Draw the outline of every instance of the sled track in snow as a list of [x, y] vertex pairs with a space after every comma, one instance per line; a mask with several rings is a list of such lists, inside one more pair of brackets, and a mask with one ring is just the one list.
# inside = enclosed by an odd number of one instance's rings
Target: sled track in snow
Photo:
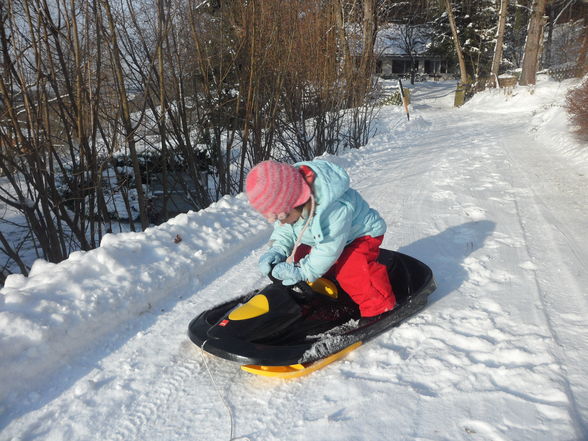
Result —
[[[532, 274], [544, 315], [545, 321], [555, 344], [550, 349], [560, 365], [561, 381], [570, 404], [571, 415], [574, 420], [579, 439], [588, 439], [588, 423], [582, 415], [588, 408], [588, 388], [578, 383], [569, 381], [569, 375], [582, 376], [583, 368], [588, 362], [588, 345], [571, 349], [569, 344], [578, 345], [577, 340], [571, 336], [582, 334], [585, 325], [583, 320], [588, 314], [588, 302], [581, 288], [588, 282], [585, 250], [581, 250], [571, 231], [576, 231], [575, 238], [581, 238], [581, 231], [588, 231], [588, 222], [584, 221], [584, 225], [572, 225], [565, 213], [554, 213], [548, 198], [569, 198], [572, 189], [584, 187], [586, 179], [582, 174], [576, 174], [570, 164], [557, 164], [547, 162], [545, 152], [536, 148], [521, 157], [521, 152], [503, 145], [504, 151], [516, 167], [516, 176], [530, 192], [516, 200], [518, 216], [525, 239], [525, 247], [531, 259], [540, 263], [542, 254], [551, 253], [557, 255], [562, 265], [556, 268], [540, 266]], [[585, 191], [579, 195], [573, 191], [573, 200], [568, 201], [567, 206], [571, 209], [588, 206], [588, 195]], [[542, 193], [546, 188], [536, 188], [527, 173], [542, 174], [545, 187], [557, 186], [559, 191]], [[552, 167], [570, 167], [569, 174], [558, 174], [556, 179], [549, 172]], [[552, 228], [537, 228], [537, 223], [525, 221], [529, 219], [544, 219], [543, 225], [548, 225]], [[525, 161], [526, 169], [520, 166], [521, 160]], [[519, 140], [523, 141], [524, 137], [520, 135]], [[577, 200], [578, 196], [584, 200]]]

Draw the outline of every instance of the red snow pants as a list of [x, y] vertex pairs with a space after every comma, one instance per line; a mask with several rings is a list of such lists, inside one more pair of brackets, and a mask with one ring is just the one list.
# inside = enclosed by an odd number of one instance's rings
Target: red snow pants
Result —
[[[394, 292], [390, 283], [386, 267], [376, 261], [380, 251], [380, 246], [383, 240], [383, 236], [374, 237], [368, 236], [363, 236], [356, 239], [344, 248], [338, 259], [325, 275], [325, 277], [336, 279], [342, 289], [349, 294], [353, 301], [359, 305], [360, 312], [362, 317], [372, 317], [393, 309], [396, 303]], [[302, 243], [298, 248], [294, 257], [295, 263], [311, 252], [311, 247]]]

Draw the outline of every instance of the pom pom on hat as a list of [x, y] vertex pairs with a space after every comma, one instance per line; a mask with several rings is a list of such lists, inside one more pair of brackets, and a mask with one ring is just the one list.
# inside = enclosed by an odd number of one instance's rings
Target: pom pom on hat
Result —
[[246, 180], [246, 191], [250, 204], [265, 217], [272, 222], [278, 219], [284, 219], [292, 209], [307, 202], [311, 195], [311, 189], [298, 169], [289, 164], [268, 160], [257, 164], [248, 174]]

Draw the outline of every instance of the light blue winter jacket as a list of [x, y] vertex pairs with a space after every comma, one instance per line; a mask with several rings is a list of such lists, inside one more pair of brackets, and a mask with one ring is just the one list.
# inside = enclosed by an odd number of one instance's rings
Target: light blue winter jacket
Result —
[[[371, 208], [358, 192], [349, 187], [349, 176], [344, 169], [332, 163], [323, 160], [295, 163], [296, 168], [305, 165], [311, 168], [316, 175], [313, 185], [313, 193], [317, 204], [315, 214], [310, 225], [304, 233], [302, 242], [312, 247], [312, 252], [300, 261], [300, 266], [307, 280], [313, 281], [325, 274], [338, 258], [346, 245], [350, 244], [355, 239], [366, 235], [376, 237], [384, 234], [386, 230], [385, 222], [376, 210]], [[292, 225], [286, 224], [282, 225], [278, 220], [274, 225], [274, 231], [271, 237], [272, 247], [279, 249], [285, 255], [290, 255], [300, 232], [303, 228], [306, 219], [302, 217]]]

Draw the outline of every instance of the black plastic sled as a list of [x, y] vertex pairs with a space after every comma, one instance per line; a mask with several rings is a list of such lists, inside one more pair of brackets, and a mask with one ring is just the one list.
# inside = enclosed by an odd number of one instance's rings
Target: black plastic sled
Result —
[[322, 278], [313, 283], [300, 283], [292, 287], [283, 286], [279, 281], [275, 281], [264, 288], [222, 304], [200, 314], [189, 325], [189, 338], [197, 345], [210, 354], [242, 364], [244, 370], [265, 376], [294, 377], [307, 374], [343, 356], [363, 343], [401, 323], [421, 310], [426, 306], [428, 297], [436, 288], [432, 271], [428, 266], [416, 259], [401, 253], [382, 249], [378, 260], [387, 266], [390, 280], [396, 295], [397, 304], [393, 310], [372, 318], [361, 318], [358, 307], [335, 282]]

